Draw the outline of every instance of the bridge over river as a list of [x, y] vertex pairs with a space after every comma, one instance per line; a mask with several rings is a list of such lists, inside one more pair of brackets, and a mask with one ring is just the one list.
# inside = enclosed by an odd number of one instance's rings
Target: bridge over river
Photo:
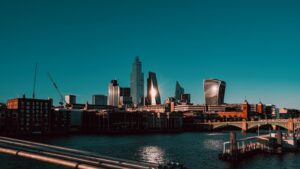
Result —
[[295, 132], [295, 131], [300, 129], [300, 120], [298, 119], [275, 119], [277, 120], [269, 119], [271, 120], [267, 120], [249, 121], [238, 121], [218, 122], [208, 122], [202, 123], [200, 122], [196, 124], [204, 127], [212, 129], [212, 130], [229, 126], [234, 126], [241, 129], [241, 130], [245, 132], [248, 130], [261, 127], [264, 126], [268, 126], [266, 125], [272, 126], [274, 130], [278, 127], [280, 127], [286, 129], [290, 132]]

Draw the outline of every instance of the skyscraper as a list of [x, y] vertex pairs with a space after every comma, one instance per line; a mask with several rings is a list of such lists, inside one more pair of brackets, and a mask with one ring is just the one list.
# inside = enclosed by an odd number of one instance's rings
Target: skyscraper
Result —
[[176, 101], [180, 101], [181, 99], [181, 95], [185, 94], [184, 93], [184, 88], [182, 88], [178, 81], [176, 82], [175, 97]]
[[226, 82], [216, 79], [209, 79], [204, 81], [204, 88], [205, 100], [207, 105], [219, 105], [224, 104], [225, 91], [226, 87]]
[[107, 104], [111, 106], [117, 106], [115, 107], [119, 106], [120, 89], [120, 88], [117, 80], [112, 80], [108, 87], [108, 99]]
[[132, 100], [135, 105], [141, 105], [144, 98], [144, 74], [142, 71], [142, 64], [138, 57], [136, 57], [133, 64], [132, 63], [131, 81], [131, 94]]
[[159, 91], [158, 86], [156, 75], [155, 73], [151, 72], [149, 72], [149, 75], [147, 81], [147, 95], [146, 104], [149, 105], [157, 105], [161, 104], [161, 99]]

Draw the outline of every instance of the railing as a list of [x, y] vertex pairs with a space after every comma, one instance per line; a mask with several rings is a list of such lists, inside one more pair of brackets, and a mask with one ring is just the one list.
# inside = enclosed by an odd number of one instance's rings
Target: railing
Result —
[[[268, 147], [261, 143], [257, 142], [253, 143], [251, 143], [245, 144], [241, 146], [238, 146], [237, 152], [240, 154], [242, 154], [250, 152], [257, 150], [263, 150], [268, 149]], [[223, 154], [230, 154], [230, 150], [229, 148], [225, 148], [223, 151]]]
[[[264, 144], [257, 141], [258, 140], [264, 140], [268, 141], [267, 137], [270, 135], [268, 134], [265, 135], [249, 137], [244, 139], [237, 140], [237, 153], [246, 153], [257, 150], [268, 150], [271, 148]], [[230, 142], [224, 142], [223, 145], [223, 154], [230, 154], [230, 146], [227, 145], [230, 145]], [[247, 142], [249, 143], [246, 143]]]

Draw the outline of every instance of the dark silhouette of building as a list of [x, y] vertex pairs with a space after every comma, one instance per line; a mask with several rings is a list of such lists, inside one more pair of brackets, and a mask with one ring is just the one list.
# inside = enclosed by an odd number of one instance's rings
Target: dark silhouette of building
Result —
[[120, 87], [120, 96], [130, 97], [131, 89], [127, 87]]
[[191, 103], [191, 95], [189, 94], [182, 94], [181, 97], [180, 103], [184, 103], [189, 104]]
[[143, 133], [149, 131], [166, 131], [170, 129], [174, 131], [179, 131], [182, 127], [182, 123], [183, 117], [181, 113], [176, 112], [160, 113], [145, 111], [125, 112], [127, 111], [99, 111], [92, 110], [83, 112], [82, 129], [85, 132], [95, 133], [98, 132], [121, 132], [125, 133], [132, 132], [138, 132], [138, 131]]
[[147, 81], [147, 92], [146, 105], [157, 105], [161, 104], [161, 99], [159, 91], [158, 86], [156, 75], [155, 73], [151, 72], [149, 72], [149, 75]]
[[65, 98], [66, 104], [76, 104], [76, 95], [65, 95]]
[[205, 100], [207, 105], [219, 105], [224, 104], [225, 91], [226, 87], [226, 82], [216, 79], [209, 79], [204, 81], [204, 90]]
[[132, 105], [131, 89], [127, 87], [120, 87], [120, 105], [124, 106], [128, 105]]
[[97, 105], [107, 105], [107, 101], [108, 97], [104, 95], [93, 95], [92, 98], [92, 104]]
[[44, 99], [37, 99], [25, 98], [25, 96], [22, 98], [20, 98], [8, 100], [7, 105], [7, 109], [10, 110], [16, 110], [18, 119], [18, 132], [22, 134], [43, 133], [47, 133], [50, 131], [51, 127], [51, 118], [52, 112], [51, 114], [52, 106], [52, 99], [42, 100]]
[[24, 95], [22, 98], [11, 99], [7, 101], [7, 109], [5, 109], [4, 114], [5, 119], [1, 119], [0, 120], [4, 120], [5, 124], [5, 129], [1, 132], [7, 135], [25, 135], [38, 134], [65, 133], [69, 132], [70, 126], [70, 111], [64, 111], [60, 109], [53, 109], [53, 103], [52, 99], [45, 99], [27, 98], [26, 99]]
[[0, 134], [7, 135], [16, 135], [17, 132], [18, 134], [19, 128], [18, 111], [14, 109], [6, 109], [6, 107], [0, 107]]
[[184, 88], [180, 85], [178, 81], [176, 82], [175, 95], [175, 99], [176, 101], [180, 101], [181, 99], [181, 97], [184, 93]]

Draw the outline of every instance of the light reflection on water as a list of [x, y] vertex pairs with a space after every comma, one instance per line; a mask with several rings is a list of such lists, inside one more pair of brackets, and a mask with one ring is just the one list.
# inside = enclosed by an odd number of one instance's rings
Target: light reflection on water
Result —
[[210, 133], [206, 135], [210, 136], [218, 136], [225, 135], [225, 133]]
[[204, 148], [211, 150], [217, 151], [221, 151], [222, 150], [223, 140], [211, 139], [207, 139], [203, 141], [203, 144]]
[[208, 136], [207, 139], [206, 139], [202, 141], [203, 145], [203, 147], [204, 147], [209, 150], [220, 151], [222, 150], [222, 147], [224, 140], [219, 138], [225, 135], [225, 133], [208, 133], [207, 136]]
[[156, 146], [144, 146], [146, 147], [141, 147], [138, 152], [139, 152], [139, 155], [142, 160], [147, 162], [156, 163], [163, 163], [165, 160], [165, 154], [164, 149], [163, 151], [160, 147]]

